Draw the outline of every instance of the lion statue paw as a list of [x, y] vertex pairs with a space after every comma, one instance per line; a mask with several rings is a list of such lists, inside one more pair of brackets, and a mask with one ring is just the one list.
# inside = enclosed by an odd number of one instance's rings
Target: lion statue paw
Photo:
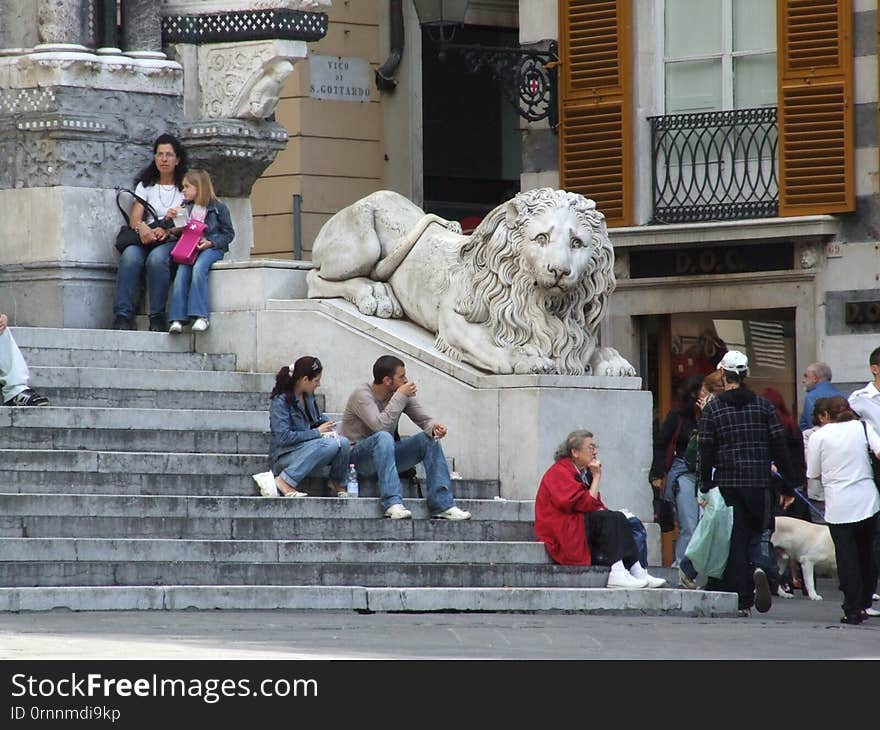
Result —
[[616, 349], [608, 347], [597, 347], [594, 351], [591, 361], [592, 374], [595, 376], [636, 376], [636, 370], [627, 360], [622, 357]]

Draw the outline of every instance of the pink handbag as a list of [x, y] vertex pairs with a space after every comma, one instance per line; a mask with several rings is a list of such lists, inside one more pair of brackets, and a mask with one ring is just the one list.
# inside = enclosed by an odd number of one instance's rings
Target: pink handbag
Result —
[[194, 264], [198, 255], [197, 244], [201, 240], [202, 234], [206, 227], [205, 223], [194, 218], [190, 218], [181, 235], [171, 252], [171, 257], [174, 262], [179, 264], [192, 265]]

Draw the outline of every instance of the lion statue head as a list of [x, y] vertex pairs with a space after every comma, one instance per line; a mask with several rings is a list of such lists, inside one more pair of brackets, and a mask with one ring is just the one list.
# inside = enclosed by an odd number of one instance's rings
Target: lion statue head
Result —
[[557, 373], [574, 375], [591, 374], [590, 359], [596, 347], [598, 327], [606, 310], [609, 296], [615, 288], [614, 257], [603, 214], [597, 210], [594, 201], [577, 194], [550, 188], [542, 188], [524, 192], [490, 212], [459, 250], [453, 276], [462, 276], [469, 285], [464, 287], [454, 309], [469, 322], [483, 324], [491, 328], [494, 341], [499, 347], [517, 347], [555, 362]]

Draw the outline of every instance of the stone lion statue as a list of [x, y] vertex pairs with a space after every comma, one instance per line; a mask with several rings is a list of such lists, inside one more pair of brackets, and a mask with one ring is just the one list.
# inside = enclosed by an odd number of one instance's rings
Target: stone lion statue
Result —
[[635, 375], [635, 369], [612, 348], [597, 348], [597, 331], [615, 286], [614, 257], [604, 220], [593, 201], [566, 191], [544, 188], [523, 192], [491, 211], [470, 236], [462, 235], [460, 225], [423, 211], [401, 195], [390, 191], [378, 191], [337, 212], [320, 230], [312, 247], [315, 266], [307, 275], [309, 298], [346, 298], [364, 314], [408, 319], [436, 334], [437, 349], [491, 373], [542, 373], [612, 375]]

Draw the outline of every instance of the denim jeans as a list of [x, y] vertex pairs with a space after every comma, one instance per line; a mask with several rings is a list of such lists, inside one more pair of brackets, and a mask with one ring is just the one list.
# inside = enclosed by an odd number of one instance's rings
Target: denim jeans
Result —
[[635, 543], [639, 558], [639, 561], [643, 568], [648, 568], [647, 547], [647, 532], [641, 520], [634, 516], [627, 519], [631, 529], [633, 539]]
[[177, 270], [172, 287], [171, 305], [169, 319], [173, 321], [185, 321], [190, 317], [199, 317], [208, 318], [210, 311], [208, 277], [211, 266], [223, 258], [224, 252], [213, 248], [209, 248], [200, 252], [193, 266], [179, 264]]
[[170, 273], [171, 265], [170, 252], [175, 242], [171, 241], [150, 248], [140, 245], [129, 245], [121, 254], [118, 269], [114, 314], [130, 319], [134, 317], [134, 303], [139, 287], [141, 273], [145, 266], [149, 299], [148, 315], [165, 315], [170, 282]]
[[329, 465], [330, 469], [329, 477], [337, 485], [342, 486], [346, 484], [350, 453], [349, 439], [339, 436], [338, 438], [324, 437], [302, 442], [291, 451], [280, 455], [275, 462], [272, 470], [275, 475], [281, 474], [285, 482], [292, 486], [298, 485], [304, 479], [320, 468]]
[[374, 476], [378, 478], [381, 506], [384, 511], [394, 504], [402, 504], [402, 486], [397, 472], [413, 468], [418, 462], [423, 462], [426, 474], [426, 500], [429, 513], [435, 515], [448, 509], [455, 504], [450, 487], [450, 473], [440, 442], [424, 433], [402, 438], [399, 442], [395, 442], [393, 436], [385, 431], [379, 431], [355, 444], [351, 451], [351, 458], [358, 473], [370, 477]]
[[696, 494], [696, 475], [691, 472], [684, 472], [678, 478], [675, 493], [676, 512], [680, 533], [675, 545], [675, 558], [679, 566], [685, 558], [685, 551], [692, 537], [699, 520], [699, 507]]

